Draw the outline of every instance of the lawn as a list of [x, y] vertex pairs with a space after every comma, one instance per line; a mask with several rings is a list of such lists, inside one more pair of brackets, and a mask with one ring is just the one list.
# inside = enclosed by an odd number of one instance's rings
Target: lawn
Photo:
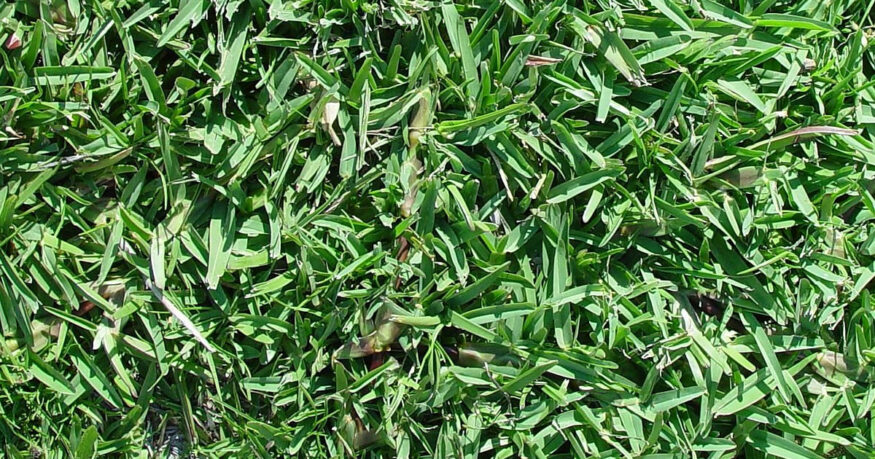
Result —
[[162, 457], [753, 458], [875, 457], [875, 301], [869, 287], [875, 277], [875, 77], [873, 0], [116, 0], [20, 0], [0, 3], [0, 455], [12, 458]]

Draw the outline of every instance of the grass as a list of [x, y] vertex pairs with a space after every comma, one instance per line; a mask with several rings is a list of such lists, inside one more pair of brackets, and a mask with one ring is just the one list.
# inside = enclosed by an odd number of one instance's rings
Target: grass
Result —
[[624, 0], [485, 1], [363, 0], [22, 0], [0, 5], [0, 348], [0, 449], [6, 457], [280, 457], [285, 456], [762, 458], [875, 457], [875, 371], [875, 315], [869, 285], [875, 276], [875, 127], [872, 1]]

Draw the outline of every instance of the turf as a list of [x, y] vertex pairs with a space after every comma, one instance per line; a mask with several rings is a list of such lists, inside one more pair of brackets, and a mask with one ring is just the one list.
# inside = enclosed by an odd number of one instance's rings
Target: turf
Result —
[[869, 286], [875, 275], [875, 127], [871, 0], [555, 0], [451, 1], [399, 0], [20, 0], [0, 5], [0, 416], [0, 449], [6, 457], [440, 457], [759, 458], [874, 457], [875, 315]]

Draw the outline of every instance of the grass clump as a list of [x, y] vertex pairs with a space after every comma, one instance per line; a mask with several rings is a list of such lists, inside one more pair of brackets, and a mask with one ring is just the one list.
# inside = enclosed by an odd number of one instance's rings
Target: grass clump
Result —
[[6, 457], [180, 456], [615, 457], [871, 457], [875, 454], [874, 387], [875, 329], [870, 281], [875, 277], [872, 2], [682, 0], [608, 1], [122, 0], [24, 0], [0, 5], [0, 120], [0, 442]]

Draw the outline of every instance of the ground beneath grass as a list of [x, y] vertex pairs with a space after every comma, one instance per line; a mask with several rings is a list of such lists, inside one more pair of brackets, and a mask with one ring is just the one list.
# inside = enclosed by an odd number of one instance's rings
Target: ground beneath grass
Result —
[[875, 457], [875, 371], [875, 316], [869, 284], [875, 276], [875, 111], [872, 0], [565, 0], [545, 1], [301, 0], [20, 0], [0, 5], [0, 448], [6, 457], [439, 457], [760, 458]]

